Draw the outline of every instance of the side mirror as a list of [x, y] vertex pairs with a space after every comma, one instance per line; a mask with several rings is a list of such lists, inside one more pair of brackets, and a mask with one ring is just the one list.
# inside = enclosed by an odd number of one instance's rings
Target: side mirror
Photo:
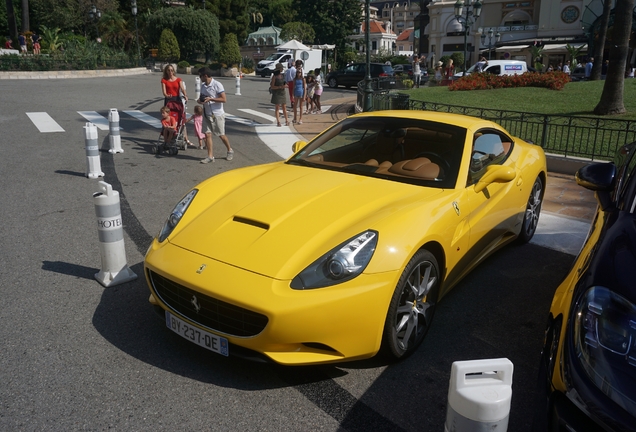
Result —
[[292, 145], [292, 149], [293, 153], [296, 153], [302, 149], [307, 145], [307, 142], [305, 141], [297, 141]]
[[481, 178], [475, 186], [475, 192], [478, 193], [484, 190], [489, 184], [494, 183], [506, 183], [512, 181], [516, 176], [516, 172], [514, 168], [506, 166], [498, 165], [492, 165], [487, 168], [485, 174]]
[[617, 172], [616, 167], [613, 163], [592, 163], [581, 168], [576, 172], [575, 177], [577, 184], [587, 189], [594, 191], [597, 199], [602, 210], [605, 210], [612, 206], [611, 193], [613, 189]]

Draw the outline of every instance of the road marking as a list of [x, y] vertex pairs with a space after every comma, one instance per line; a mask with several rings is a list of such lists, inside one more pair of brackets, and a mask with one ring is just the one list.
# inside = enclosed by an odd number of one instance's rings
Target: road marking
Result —
[[123, 112], [128, 115], [132, 117], [142, 121], [147, 124], [155, 128], [160, 129], [162, 128], [161, 122], [160, 120], [145, 113], [139, 110], [124, 110]]
[[78, 111], [78, 113], [88, 121], [96, 125], [97, 128], [103, 131], [105, 130], [109, 130], [109, 123], [108, 119], [104, 117], [95, 111]]
[[238, 109], [240, 111], [263, 118], [271, 122], [271, 124], [260, 124], [252, 122], [252, 126], [254, 126], [260, 140], [270, 148], [274, 152], [284, 159], [288, 158], [293, 154], [292, 149], [293, 143], [300, 140], [304, 140], [304, 138], [295, 134], [289, 127], [285, 126], [280, 127], [276, 126], [276, 119], [274, 116], [250, 109]]
[[66, 132], [48, 113], [44, 112], [27, 112], [26, 114], [41, 133], [60, 132]]

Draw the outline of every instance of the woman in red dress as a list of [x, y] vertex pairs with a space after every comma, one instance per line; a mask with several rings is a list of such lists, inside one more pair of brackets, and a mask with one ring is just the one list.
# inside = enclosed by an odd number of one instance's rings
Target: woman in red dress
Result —
[[[188, 99], [184, 82], [176, 76], [175, 71], [172, 65], [168, 63], [163, 70], [163, 76], [161, 80], [162, 90], [164, 97], [164, 106], [166, 106], [169, 101], [180, 101], [183, 96], [184, 106]], [[184, 127], [184, 138], [187, 144], [187, 145], [194, 146], [194, 144], [189, 141], [186, 131]]]

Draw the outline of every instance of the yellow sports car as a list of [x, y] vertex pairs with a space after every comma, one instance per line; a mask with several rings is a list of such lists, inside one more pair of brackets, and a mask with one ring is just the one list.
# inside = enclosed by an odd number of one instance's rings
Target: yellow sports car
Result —
[[491, 253], [514, 239], [527, 243], [536, 231], [546, 180], [546, 160], [541, 148], [515, 137], [493, 122], [460, 115], [415, 111], [383, 111], [350, 116], [308, 142], [294, 143], [295, 154], [286, 161], [238, 169], [211, 178], [194, 187], [175, 207], [145, 257], [145, 273], [151, 292], [150, 301], [161, 313], [168, 328], [204, 348], [226, 355], [252, 356], [290, 365], [313, 364], [368, 358], [382, 350], [396, 359], [412, 353], [421, 343], [431, 323], [437, 302], [465, 275]]

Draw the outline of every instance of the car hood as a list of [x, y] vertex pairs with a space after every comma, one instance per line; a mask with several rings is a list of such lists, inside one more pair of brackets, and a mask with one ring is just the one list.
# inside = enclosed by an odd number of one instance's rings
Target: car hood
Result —
[[[217, 199], [212, 199], [209, 205], [201, 207], [198, 215], [186, 214], [188, 218], [183, 220], [186, 224], [169, 239], [171, 243], [209, 258], [277, 279], [291, 279], [312, 262], [339, 244], [368, 229], [381, 230], [380, 223], [390, 223], [389, 215], [398, 215], [400, 208], [417, 205], [441, 193], [442, 189], [430, 188], [329, 170], [281, 164], [266, 172], [246, 178], [229, 193]], [[213, 195], [205, 188], [214, 188], [217, 183], [212, 182], [202, 187], [194, 201]]]

